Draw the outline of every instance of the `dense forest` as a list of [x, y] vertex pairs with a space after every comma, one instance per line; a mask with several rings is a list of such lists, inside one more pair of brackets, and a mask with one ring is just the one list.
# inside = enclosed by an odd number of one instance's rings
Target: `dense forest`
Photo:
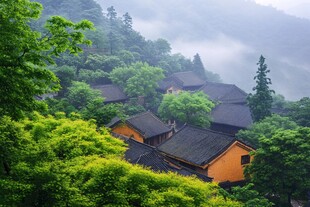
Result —
[[[235, 136], [258, 149], [250, 154], [255, 157], [253, 162], [245, 168], [246, 183], [239, 187], [224, 189], [214, 182], [205, 182], [194, 176], [184, 176], [174, 173], [155, 172], [146, 167], [130, 164], [123, 157], [129, 146], [120, 139], [113, 137], [110, 130], [106, 126], [115, 116], [123, 120], [140, 112], [151, 111], [165, 121], [172, 120], [206, 128], [210, 126], [210, 112], [219, 103], [211, 100], [204, 92], [181, 92], [177, 94], [163, 94], [158, 91], [158, 83], [177, 72], [192, 71], [204, 81], [222, 83], [220, 76], [205, 69], [199, 54], [193, 54], [193, 59], [187, 58], [181, 54], [173, 54], [170, 43], [166, 39], [148, 40], [133, 28], [133, 19], [129, 13], [119, 14], [113, 6], [103, 8], [93, 0], [40, 0], [36, 1], [22, 0], [5, 0], [0, 3], [0, 115], [0, 206], [179, 206], [289, 206], [292, 200], [306, 204], [310, 186], [310, 98], [306, 97], [294, 102], [287, 102], [283, 96], [274, 94], [270, 87], [269, 70], [262, 55], [259, 60], [259, 67], [255, 79], [257, 85], [247, 99], [255, 123], [247, 129], [242, 130]], [[105, 103], [105, 98], [95, 86], [112, 83], [123, 90], [128, 99], [125, 103]], [[281, 113], [273, 114], [271, 109], [278, 109]]]

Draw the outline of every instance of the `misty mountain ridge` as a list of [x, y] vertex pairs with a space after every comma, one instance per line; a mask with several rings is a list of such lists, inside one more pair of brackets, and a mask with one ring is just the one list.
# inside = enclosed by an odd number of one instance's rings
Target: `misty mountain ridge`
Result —
[[226, 0], [198, 0], [191, 2], [183, 0], [156, 0], [145, 1], [137, 0], [120, 1], [112, 0], [97, 0], [104, 10], [113, 4], [117, 12], [122, 13], [128, 12], [133, 18], [133, 26], [138, 32], [150, 39], [165, 38], [171, 43], [173, 52], [180, 52], [186, 56], [191, 57], [198, 52], [203, 60], [206, 69], [219, 74], [225, 83], [234, 83], [249, 93], [255, 84], [253, 78], [256, 72], [258, 59], [261, 54], [265, 56], [268, 67], [271, 71], [272, 87], [277, 93], [282, 94], [288, 99], [295, 100], [305, 96], [309, 96], [310, 59], [307, 57], [310, 52], [310, 20], [294, 17], [272, 7], [259, 5], [253, 1], [237, 0], [232, 1]]

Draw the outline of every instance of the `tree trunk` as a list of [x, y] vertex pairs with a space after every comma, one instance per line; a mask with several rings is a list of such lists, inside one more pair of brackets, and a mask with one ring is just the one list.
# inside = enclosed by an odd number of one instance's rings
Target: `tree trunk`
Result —
[[10, 173], [10, 168], [9, 164], [5, 161], [3, 161], [4, 171], [5, 169], [6, 175], [9, 175]]

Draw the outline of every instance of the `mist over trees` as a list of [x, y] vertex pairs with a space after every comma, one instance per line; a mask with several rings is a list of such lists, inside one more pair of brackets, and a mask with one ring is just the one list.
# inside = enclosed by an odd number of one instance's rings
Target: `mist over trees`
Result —
[[[268, 65], [273, 69], [270, 76], [273, 81], [272, 89], [285, 96], [290, 100], [296, 100], [309, 95], [310, 82], [305, 78], [309, 76], [309, 59], [306, 54], [310, 53], [310, 28], [310, 20], [302, 19], [288, 15], [271, 7], [258, 5], [253, 1], [246, 1], [242, 0], [230, 1], [200, 0], [192, 2], [190, 8], [187, 1], [180, 1], [176, 4], [174, 0], [141, 2], [137, 0], [132, 0], [124, 2], [114, 0], [98, 1], [104, 8], [113, 5], [118, 11], [128, 11], [134, 19], [133, 27], [138, 30], [145, 36], [152, 38], [163, 37], [170, 41], [174, 50], [179, 51], [190, 57], [197, 51], [204, 62], [207, 69], [220, 74], [224, 82], [234, 83], [250, 93], [253, 84], [248, 81], [244, 81], [245, 77], [249, 78], [255, 75], [253, 64], [261, 53], [269, 60]], [[148, 21], [152, 27], [147, 27]]]

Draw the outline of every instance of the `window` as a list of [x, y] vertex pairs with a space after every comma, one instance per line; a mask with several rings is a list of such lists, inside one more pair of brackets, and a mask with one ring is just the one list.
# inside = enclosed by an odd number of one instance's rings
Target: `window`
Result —
[[242, 156], [241, 157], [241, 165], [244, 165], [250, 163], [250, 156], [248, 155], [244, 155]]

